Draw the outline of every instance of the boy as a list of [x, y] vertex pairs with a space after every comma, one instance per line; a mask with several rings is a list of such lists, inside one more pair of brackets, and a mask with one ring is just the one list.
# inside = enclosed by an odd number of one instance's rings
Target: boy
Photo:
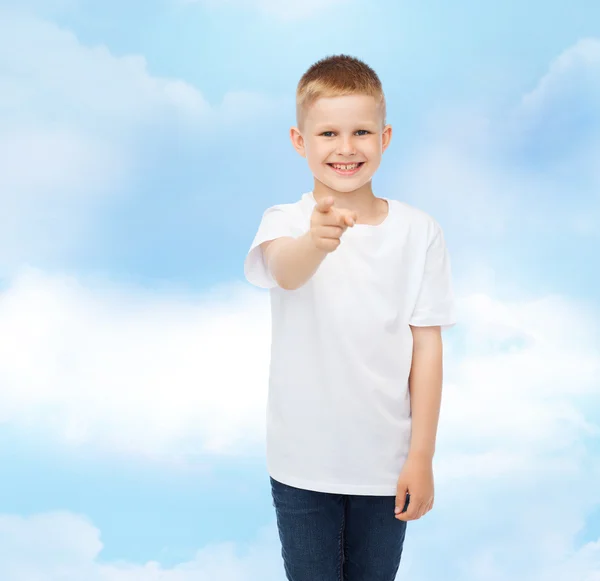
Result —
[[288, 581], [394, 581], [399, 566], [407, 521], [420, 518], [432, 508], [434, 492], [432, 466], [442, 388], [442, 328], [455, 324], [449, 260], [441, 228], [430, 216], [406, 204], [374, 195], [371, 181], [393, 132], [386, 122], [385, 99], [379, 78], [367, 64], [343, 54], [318, 61], [304, 74], [297, 88], [297, 126], [291, 129], [291, 141], [314, 175], [314, 189], [295, 203], [272, 206], [264, 214], [244, 265], [248, 282], [271, 290], [272, 340], [268, 412], [267, 460], [285, 569]]

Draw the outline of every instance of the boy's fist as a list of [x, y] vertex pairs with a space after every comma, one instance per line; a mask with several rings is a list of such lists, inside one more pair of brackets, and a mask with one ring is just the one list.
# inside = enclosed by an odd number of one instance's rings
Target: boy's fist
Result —
[[313, 242], [317, 248], [328, 253], [337, 249], [341, 242], [340, 239], [342, 235], [348, 227], [353, 227], [357, 219], [357, 214], [349, 210], [334, 207], [334, 199], [331, 196], [317, 203], [313, 211], [311, 218], [310, 235]]

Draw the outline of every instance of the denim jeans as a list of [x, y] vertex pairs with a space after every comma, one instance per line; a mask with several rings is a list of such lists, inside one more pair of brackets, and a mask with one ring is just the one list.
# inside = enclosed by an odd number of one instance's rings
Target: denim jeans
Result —
[[394, 581], [399, 567], [405, 536], [406, 522], [394, 518], [395, 496], [366, 496], [331, 494], [304, 490], [285, 485], [271, 478], [271, 486], [285, 570], [288, 581]]

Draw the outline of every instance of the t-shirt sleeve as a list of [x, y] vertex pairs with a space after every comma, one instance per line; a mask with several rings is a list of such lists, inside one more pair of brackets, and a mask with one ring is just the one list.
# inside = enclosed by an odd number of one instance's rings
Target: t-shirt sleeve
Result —
[[417, 300], [409, 324], [417, 327], [432, 326], [440, 326], [446, 329], [456, 324], [455, 305], [451, 276], [451, 267], [449, 254], [441, 228], [436, 225], [436, 231], [427, 251], [423, 275]]
[[260, 288], [272, 288], [278, 285], [269, 270], [262, 250], [260, 246], [262, 243], [282, 237], [294, 236], [290, 212], [281, 206], [275, 206], [268, 209], [264, 213], [257, 232], [246, 257], [244, 264], [244, 273], [247, 280], [252, 284]]

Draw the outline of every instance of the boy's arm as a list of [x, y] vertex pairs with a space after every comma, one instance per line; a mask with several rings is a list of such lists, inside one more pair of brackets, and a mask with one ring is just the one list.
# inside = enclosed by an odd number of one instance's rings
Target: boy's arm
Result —
[[412, 420], [412, 428], [411, 445], [409, 455], [431, 461], [434, 455], [441, 403], [443, 366], [443, 353], [441, 329], [438, 325], [434, 327], [411, 327], [413, 338], [413, 355], [409, 382]]
[[279, 286], [286, 290], [294, 290], [304, 285], [314, 274], [328, 253], [317, 248], [313, 242], [309, 232], [297, 238], [285, 237], [266, 242], [261, 245], [268, 268]]
[[[440, 326], [422, 327], [411, 327], [413, 338], [413, 355], [409, 382], [412, 422], [411, 443], [409, 453], [398, 481], [395, 515], [399, 520], [417, 520], [433, 508], [434, 494], [434, 487], [432, 463], [434, 454], [441, 402], [442, 386], [442, 341]], [[406, 501], [407, 492], [411, 497], [406, 512], [402, 512]]]
[[294, 290], [304, 285], [314, 274], [327, 255], [337, 249], [340, 243], [340, 238], [347, 228], [354, 226], [357, 219], [356, 212], [341, 208], [334, 207], [334, 197], [328, 197], [317, 202], [311, 215], [310, 228], [305, 234], [296, 238], [286, 236], [265, 242], [261, 245], [268, 269], [279, 286], [286, 290]]

